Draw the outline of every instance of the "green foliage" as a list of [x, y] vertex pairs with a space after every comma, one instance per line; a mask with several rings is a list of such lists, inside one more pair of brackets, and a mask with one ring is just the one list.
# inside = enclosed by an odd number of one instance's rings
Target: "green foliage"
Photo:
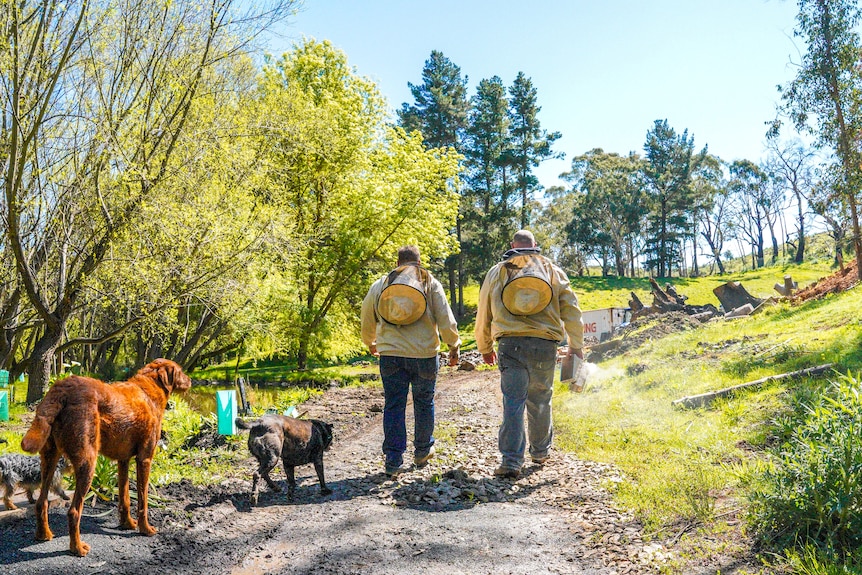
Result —
[[[97, 497], [104, 501], [113, 501], [117, 498], [118, 492], [118, 475], [116, 462], [112, 461], [99, 453], [97, 458], [93, 478], [88, 492], [85, 498]], [[75, 474], [71, 474], [71, 490], [76, 488]]]
[[186, 399], [181, 397], [175, 397], [171, 401], [173, 407], [165, 412], [162, 425], [163, 433], [167, 439], [167, 444], [164, 451], [169, 454], [186, 445], [189, 439], [199, 433], [205, 423], [201, 414], [194, 410]]
[[840, 377], [811, 403], [801, 405], [804, 417], [796, 421], [789, 438], [776, 449], [773, 462], [751, 494], [751, 523], [763, 538], [773, 544], [782, 545], [797, 543], [812, 545], [833, 556], [842, 557], [858, 548], [862, 542], [862, 441], [862, 399], [860, 395], [862, 380], [858, 372], [855, 376], [849, 373]]
[[646, 251], [649, 255], [646, 264], [647, 268], [655, 271], [657, 276], [668, 276], [681, 256], [678, 252], [680, 242], [686, 233], [691, 233], [686, 215], [692, 201], [691, 196], [692, 176], [705, 154], [705, 150], [699, 155], [694, 155], [694, 137], [689, 135], [686, 129], [679, 136], [666, 120], [656, 120], [652, 129], [648, 132], [644, 150], [643, 174], [646, 182], [646, 204], [649, 210], [645, 230]]
[[598, 259], [603, 265], [603, 276], [608, 274], [612, 265], [619, 277], [631, 272], [628, 268], [636, 254], [630, 252], [639, 239], [644, 210], [640, 179], [638, 175], [643, 163], [634, 153], [624, 157], [597, 148], [572, 160], [572, 172], [563, 174], [564, 178], [572, 182], [575, 192], [575, 204], [569, 214], [570, 221], [566, 222], [569, 240], [580, 246], [582, 254]]
[[857, 549], [852, 551], [843, 561], [838, 562], [831, 556], [816, 546], [808, 544], [798, 549], [789, 549], [785, 551], [784, 561], [791, 572], [800, 575], [857, 575], [862, 572], [862, 550]]
[[354, 307], [377, 273], [392, 267], [399, 245], [417, 244], [426, 258], [444, 257], [457, 250], [456, 240], [447, 231], [454, 227], [458, 208], [457, 179], [459, 156], [450, 149], [426, 149], [418, 132], [409, 134], [388, 124], [385, 102], [374, 83], [357, 75], [347, 62], [346, 56], [328, 43], [309, 40], [295, 46], [278, 61], [266, 64], [260, 84], [257, 111], [263, 129], [259, 135], [262, 168], [259, 198], [266, 210], [275, 213], [269, 243], [272, 266], [267, 270], [266, 297], [257, 322], [268, 330], [259, 335], [271, 350], [296, 356], [299, 368], [305, 368], [309, 358], [339, 358], [362, 348], [353, 328], [356, 315]]

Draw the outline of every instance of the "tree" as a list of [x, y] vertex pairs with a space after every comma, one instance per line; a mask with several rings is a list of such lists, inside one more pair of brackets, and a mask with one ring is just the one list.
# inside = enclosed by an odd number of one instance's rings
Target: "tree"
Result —
[[[31, 376], [26, 401], [37, 402], [49, 380], [52, 361], [63, 339], [70, 319], [81, 305], [87, 282], [115, 254], [113, 243], [138, 222], [142, 207], [165, 191], [176, 172], [175, 156], [206, 76], [232, 64], [256, 34], [288, 15], [293, 2], [282, 1], [239, 8], [230, 1], [209, 5], [174, 3], [162, 5], [139, 1], [121, 5], [71, 2], [58, 9], [50, 4], [25, 1], [7, 4], [2, 13], [5, 43], [0, 44], [4, 102], [0, 155], [3, 161], [5, 234], [17, 274], [17, 286], [35, 313], [38, 332], [26, 363]], [[131, 318], [120, 331], [140, 320]]]
[[[450, 61], [442, 52], [434, 50], [424, 65], [422, 73], [423, 83], [419, 85], [407, 83], [415, 101], [412, 105], [404, 103], [398, 113], [400, 124], [407, 132], [417, 130], [422, 134], [424, 145], [430, 149], [452, 148], [454, 151], [461, 152], [469, 107], [467, 96], [467, 75], [462, 78], [460, 68]], [[446, 259], [445, 265], [447, 270], [451, 305], [457, 317], [463, 316], [463, 262], [458, 252]], [[460, 247], [461, 241], [460, 218], [454, 230]]]
[[586, 271], [586, 260], [577, 243], [570, 241], [567, 230], [575, 210], [576, 202], [579, 195], [562, 186], [553, 186], [545, 190], [546, 204], [541, 210], [534, 226], [535, 236], [538, 244], [544, 251], [548, 255], [570, 274], [583, 275]]
[[511, 155], [509, 161], [515, 170], [516, 178], [516, 187], [521, 197], [520, 228], [526, 228], [530, 222], [529, 205], [539, 184], [532, 170], [546, 159], [562, 158], [563, 154], [552, 151], [552, 144], [562, 136], [560, 132], [548, 132], [542, 128], [537, 114], [542, 110], [537, 103], [537, 91], [532, 82], [523, 72], [519, 72], [509, 90], [510, 97], [509, 102], [510, 109]]
[[[862, 136], [862, 70], [859, 65], [859, 54], [862, 47], [857, 30], [862, 14], [855, 0], [800, 0], [795, 35], [806, 41], [807, 49], [795, 79], [782, 88], [783, 112], [789, 116], [797, 129], [807, 131], [816, 137], [818, 146], [832, 148], [838, 160], [840, 178], [837, 189], [849, 210], [859, 279], [862, 280], [862, 241], [858, 210], [858, 196], [862, 183], [862, 158], [858, 144]], [[781, 122], [775, 122], [772, 132], [776, 134]]]
[[842, 270], [844, 269], [844, 251], [848, 232], [850, 227], [847, 215], [847, 208], [844, 203], [845, 195], [840, 192], [841, 171], [838, 165], [831, 165], [824, 169], [812, 189], [809, 204], [813, 212], [825, 221], [828, 227], [827, 232], [833, 241], [834, 256], [833, 263]]
[[733, 212], [738, 225], [737, 229], [744, 235], [752, 250], [752, 268], [759, 268], [764, 266], [764, 231], [767, 225], [766, 217], [767, 212], [772, 209], [768, 200], [768, 176], [762, 169], [752, 162], [747, 160], [737, 160], [732, 163], [730, 167], [731, 180], [729, 185], [733, 195]]
[[722, 259], [725, 240], [730, 236], [732, 228], [729, 215], [731, 193], [727, 182], [724, 176], [723, 165], [720, 159], [708, 154], [693, 177], [693, 194], [698, 198], [694, 212], [700, 235], [706, 242], [710, 251], [710, 256], [722, 275], [726, 272]]
[[603, 256], [606, 252], [612, 257], [616, 273], [620, 277], [625, 276], [628, 265], [635, 257], [631, 247], [641, 228], [642, 200], [642, 184], [639, 177], [641, 166], [641, 159], [634, 154], [624, 157], [597, 148], [572, 160], [572, 171], [561, 175], [564, 180], [571, 181], [580, 196], [569, 226], [571, 240]]
[[785, 143], [781, 143], [774, 138], [770, 138], [767, 144], [770, 154], [766, 167], [772, 178], [790, 190], [795, 200], [796, 210], [796, 235], [794, 261], [798, 264], [803, 262], [806, 245], [806, 196], [810, 196], [813, 185], [813, 172], [812, 160], [814, 155], [814, 151], [805, 147], [798, 141]]
[[506, 244], [514, 231], [509, 223], [507, 199], [504, 189], [504, 158], [507, 152], [509, 119], [507, 113], [508, 105], [505, 88], [500, 77], [494, 76], [479, 83], [476, 94], [472, 97], [465, 142], [463, 147], [465, 158], [465, 183], [462, 206], [462, 252], [467, 258], [468, 273], [480, 282], [487, 269], [497, 260], [500, 247]]
[[692, 176], [706, 152], [706, 148], [698, 155], [694, 155], [694, 138], [688, 136], [688, 130], [679, 135], [669, 126], [667, 120], [656, 120], [652, 129], [648, 131], [645, 146], [645, 161], [643, 172], [646, 183], [647, 204], [649, 208], [646, 227], [647, 250], [651, 254], [646, 266], [657, 269], [659, 278], [669, 276], [673, 266], [681, 257], [679, 250], [680, 241], [688, 229], [687, 209], [691, 202], [690, 196]]
[[281, 350], [295, 354], [299, 368], [305, 368], [310, 357], [320, 357], [326, 344], [344, 333], [351, 301], [360, 301], [372, 274], [393, 263], [398, 246], [407, 243], [419, 245], [425, 259], [447, 256], [457, 250], [455, 239], [448, 231], [454, 227], [459, 199], [455, 190], [460, 157], [450, 148], [425, 148], [420, 133], [387, 126], [386, 105], [375, 85], [354, 73], [343, 54], [327, 42], [306, 41], [266, 67], [260, 89], [260, 155], [266, 171], [261, 200], [279, 214], [269, 241], [275, 266], [273, 300], [282, 311], [276, 314]]

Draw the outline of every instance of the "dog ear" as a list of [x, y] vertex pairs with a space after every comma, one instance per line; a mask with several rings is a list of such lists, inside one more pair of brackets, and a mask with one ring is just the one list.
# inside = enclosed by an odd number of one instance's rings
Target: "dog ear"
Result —
[[164, 360], [164, 363], [158, 368], [158, 382], [169, 392], [176, 391], [185, 391], [190, 387], [191, 381], [189, 377], [184, 373], [178, 364], [168, 360]]

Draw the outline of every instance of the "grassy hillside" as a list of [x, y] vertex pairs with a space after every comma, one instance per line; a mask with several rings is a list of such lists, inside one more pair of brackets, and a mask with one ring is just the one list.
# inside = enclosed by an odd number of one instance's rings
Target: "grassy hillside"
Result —
[[[615, 487], [619, 503], [634, 511], [654, 534], [667, 536], [668, 531], [708, 534], [704, 537], [681, 538], [691, 544], [691, 552], [710, 554], [718, 533], [740, 529], [739, 518], [745, 515], [746, 503], [740, 481], [748, 477], [766, 457], [765, 449], [776, 441], [775, 419], [792, 409], [797, 397], [821, 390], [841, 373], [858, 372], [862, 366], [862, 325], [858, 311], [862, 305], [862, 287], [847, 292], [795, 306], [783, 303], [755, 316], [729, 321], [719, 320], [661, 337], [650, 337], [667, 319], [659, 318], [641, 326], [627, 337], [642, 337], [644, 344], [599, 364], [584, 393], [576, 394], [560, 388], [555, 396], [556, 445], [587, 459], [613, 463], [621, 468], [627, 478]], [[813, 265], [751, 272], [735, 278], [703, 278], [672, 282], [693, 303], [707, 303], [712, 287], [730, 279], [741, 281], [751, 294], [762, 296], [787, 272], [802, 285], [827, 273]], [[825, 377], [768, 384], [699, 409], [679, 409], [670, 404], [676, 398], [715, 390], [776, 374], [832, 362], [836, 369]], [[625, 289], [608, 281], [601, 295], [590, 289], [599, 282], [585, 280], [578, 284], [585, 302], [608, 302], [607, 292]]]

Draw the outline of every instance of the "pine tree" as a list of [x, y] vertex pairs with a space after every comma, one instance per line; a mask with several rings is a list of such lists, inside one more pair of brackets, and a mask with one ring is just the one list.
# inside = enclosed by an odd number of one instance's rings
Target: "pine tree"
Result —
[[519, 72], [509, 90], [510, 98], [511, 142], [511, 164], [515, 173], [515, 187], [520, 196], [520, 228], [526, 228], [530, 222], [530, 203], [535, 192], [539, 187], [538, 179], [533, 173], [533, 168], [537, 167], [543, 160], [563, 157], [563, 153], [557, 153], [552, 150], [553, 143], [562, 136], [560, 132], [548, 132], [542, 129], [538, 116], [541, 108], [537, 103], [537, 91], [532, 82], [523, 72]]
[[[404, 103], [398, 113], [400, 125], [408, 131], [418, 131], [423, 135], [424, 144], [428, 149], [443, 148], [451, 148], [460, 153], [462, 147], [467, 115], [469, 108], [467, 97], [467, 76], [462, 77], [460, 68], [450, 61], [442, 52], [434, 50], [424, 65], [422, 73], [423, 82], [418, 85], [407, 83], [416, 102], [412, 105]], [[445, 266], [448, 276], [450, 299], [453, 310], [459, 318], [463, 313], [463, 271], [460, 253], [446, 258]], [[461, 244], [460, 216], [455, 232]]]
[[505, 87], [498, 75], [479, 83], [476, 94], [471, 99], [472, 106], [468, 118], [467, 136], [464, 148], [466, 163], [463, 218], [464, 222], [462, 250], [468, 261], [468, 273], [478, 280], [496, 259], [501, 247], [514, 232], [508, 222], [508, 207], [504, 190], [509, 119], [507, 114], [508, 104]]

